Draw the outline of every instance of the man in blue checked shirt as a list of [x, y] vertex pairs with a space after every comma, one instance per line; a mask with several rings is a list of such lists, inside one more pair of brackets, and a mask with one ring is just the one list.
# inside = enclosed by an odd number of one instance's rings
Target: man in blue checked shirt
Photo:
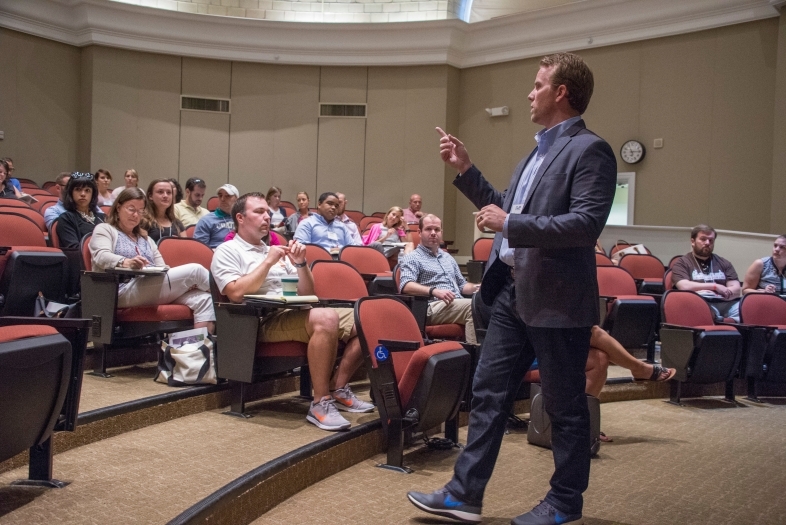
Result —
[[475, 334], [471, 308], [471, 300], [461, 296], [474, 294], [480, 285], [469, 283], [464, 279], [456, 262], [451, 255], [439, 248], [442, 242], [441, 219], [431, 213], [420, 217], [419, 223], [421, 242], [416, 249], [405, 256], [401, 262], [400, 292], [412, 295], [424, 295], [429, 297], [429, 305], [427, 315], [427, 325], [457, 323], [465, 326], [465, 338], [468, 343], [476, 344]]

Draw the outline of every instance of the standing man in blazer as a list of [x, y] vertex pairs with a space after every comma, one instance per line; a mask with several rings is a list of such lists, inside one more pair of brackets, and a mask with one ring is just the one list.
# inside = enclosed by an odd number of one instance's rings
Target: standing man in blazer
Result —
[[460, 173], [453, 184], [478, 207], [477, 225], [497, 232], [480, 291], [483, 301], [493, 309], [473, 384], [473, 398], [466, 446], [457, 459], [452, 480], [443, 488], [431, 494], [409, 492], [410, 501], [424, 511], [469, 522], [480, 522], [484, 491], [496, 462], [508, 415], [524, 374], [537, 357], [546, 409], [552, 424], [552, 445], [555, 468], [546, 497], [530, 511], [513, 519], [513, 525], [582, 524], [583, 493], [588, 486], [590, 467], [590, 425], [585, 390], [585, 370], [592, 326], [598, 323], [599, 313], [594, 245], [609, 215], [616, 184], [616, 160], [610, 145], [587, 129], [582, 118], [593, 91], [593, 74], [580, 57], [566, 52], [543, 57], [529, 98], [532, 122], [544, 127], [535, 137], [538, 147], [517, 165], [507, 191], [498, 192], [472, 163], [463, 142], [439, 129], [442, 161]]

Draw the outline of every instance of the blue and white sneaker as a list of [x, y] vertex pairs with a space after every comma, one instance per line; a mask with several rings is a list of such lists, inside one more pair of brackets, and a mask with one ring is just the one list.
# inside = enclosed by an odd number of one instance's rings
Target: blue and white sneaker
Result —
[[446, 488], [442, 488], [432, 493], [408, 492], [407, 497], [415, 506], [422, 510], [433, 514], [458, 520], [467, 523], [480, 523], [482, 507], [467, 504], [458, 500], [450, 494]]
[[559, 511], [546, 501], [542, 501], [530, 511], [515, 518], [511, 521], [511, 525], [579, 525], [583, 524], [582, 514], [566, 514]]

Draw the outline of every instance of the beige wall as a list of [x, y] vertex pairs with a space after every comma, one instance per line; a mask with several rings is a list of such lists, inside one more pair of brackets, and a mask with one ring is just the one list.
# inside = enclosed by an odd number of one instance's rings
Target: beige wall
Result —
[[113, 175], [113, 181], [116, 186], [122, 185], [122, 177], [125, 170], [133, 168], [139, 172], [140, 186], [145, 190], [149, 182], [156, 178], [177, 177], [180, 145], [180, 119], [181, 59], [177, 57], [94, 46], [92, 50], [92, 100], [90, 162], [91, 172], [101, 168], [108, 169]]
[[[244, 191], [265, 191], [272, 183], [282, 187], [285, 199], [293, 201], [296, 191], [307, 190], [315, 203], [319, 191], [336, 190], [347, 192], [350, 208], [371, 212], [405, 204], [413, 191], [422, 194], [425, 210], [444, 216], [446, 237], [455, 239], [462, 255], [470, 254], [473, 206], [450, 185], [455, 175], [438, 160], [436, 126], [442, 126], [465, 141], [473, 160], [499, 189], [507, 187], [513, 166], [535, 146], [527, 96], [537, 69], [537, 58], [460, 70], [447, 66], [389, 67], [342, 67], [290, 66], [192, 59], [92, 46], [82, 50], [0, 29], [0, 128], [7, 133], [0, 154], [15, 156], [22, 175], [46, 181], [62, 169], [111, 169], [117, 181], [127, 167], [138, 168], [144, 186], [154, 177], [205, 177], [212, 188], [228, 180]], [[636, 224], [687, 226], [706, 221], [718, 228], [758, 232], [786, 230], [786, 213], [780, 201], [786, 186], [786, 154], [780, 145], [786, 135], [786, 24], [777, 18], [701, 32], [581, 51], [595, 72], [596, 90], [585, 120], [618, 151], [624, 141], [635, 137], [647, 146], [646, 158], [634, 167], [619, 162], [619, 170], [637, 172]], [[180, 94], [232, 98], [230, 116], [179, 111]], [[318, 118], [318, 102], [367, 102], [367, 120]], [[512, 109], [508, 117], [489, 118], [483, 109], [506, 104]], [[654, 138], [664, 139], [664, 149], [651, 148]]]
[[77, 163], [78, 135], [80, 116], [80, 50], [74, 47], [34, 37], [0, 28], [0, 125], [5, 137], [0, 143], [0, 156], [10, 156], [15, 160], [16, 176], [32, 179], [41, 183], [54, 178], [59, 172], [90, 167]]
[[[783, 226], [771, 224], [770, 193], [773, 183], [773, 127], [778, 19], [769, 20], [665, 38], [582, 51], [595, 76], [595, 94], [585, 117], [588, 127], [606, 139], [617, 153], [625, 140], [638, 138], [647, 148], [646, 158], [637, 165], [627, 165], [618, 158], [618, 171], [636, 171], [635, 223], [686, 227], [706, 221], [718, 228], [763, 233]], [[534, 147], [533, 135], [538, 129], [529, 122], [529, 104], [526, 98], [537, 70], [537, 58], [462, 70], [459, 136], [466, 144], [473, 160], [497, 187], [504, 190], [517, 161]], [[467, 253], [471, 243], [470, 226], [472, 206], [462, 197], [457, 198], [457, 227], [462, 253]], [[483, 108], [508, 104], [511, 116], [489, 119]], [[651, 148], [654, 138], [664, 139], [663, 149]]]

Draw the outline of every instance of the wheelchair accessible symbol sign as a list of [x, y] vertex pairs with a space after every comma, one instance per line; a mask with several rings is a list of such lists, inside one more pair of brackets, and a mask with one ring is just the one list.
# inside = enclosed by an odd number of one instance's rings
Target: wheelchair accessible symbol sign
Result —
[[378, 345], [375, 349], [375, 356], [377, 361], [382, 362], [386, 361], [389, 357], [389, 351], [382, 345]]

